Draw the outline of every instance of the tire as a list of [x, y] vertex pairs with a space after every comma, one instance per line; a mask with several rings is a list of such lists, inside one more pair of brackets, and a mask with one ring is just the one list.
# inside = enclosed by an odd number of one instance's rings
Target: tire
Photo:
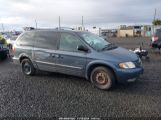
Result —
[[115, 77], [112, 71], [105, 67], [97, 67], [91, 72], [90, 79], [91, 81], [94, 86], [102, 90], [108, 90], [114, 86], [115, 84]]
[[22, 71], [25, 75], [30, 76], [36, 75], [35, 74], [36, 71], [32, 63], [29, 59], [23, 59], [21, 63], [22, 67]]

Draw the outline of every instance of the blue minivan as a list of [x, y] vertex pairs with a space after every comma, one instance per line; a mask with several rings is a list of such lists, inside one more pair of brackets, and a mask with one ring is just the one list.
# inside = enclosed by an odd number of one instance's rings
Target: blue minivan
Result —
[[26, 75], [34, 75], [37, 70], [47, 71], [60, 73], [82, 77], [90, 80], [93, 85], [100, 89], [108, 90], [112, 87], [118, 83], [126, 83], [134, 80], [140, 76], [143, 72], [143, 68], [142, 63], [138, 56], [132, 52], [125, 49], [112, 44], [100, 37], [94, 34], [87, 32], [82, 31], [66, 30], [58, 30], [38, 29], [36, 30], [26, 31], [18, 37], [15, 44], [13, 48], [14, 53], [14, 57], [13, 59], [15, 63], [20, 63], [22, 67], [22, 72]]

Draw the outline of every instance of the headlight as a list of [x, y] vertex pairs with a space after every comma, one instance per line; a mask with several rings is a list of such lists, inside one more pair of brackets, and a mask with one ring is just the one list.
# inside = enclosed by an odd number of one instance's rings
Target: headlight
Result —
[[121, 63], [120, 62], [119, 67], [123, 69], [132, 68], [136, 68], [135, 64], [132, 62], [124, 62], [126, 63]]

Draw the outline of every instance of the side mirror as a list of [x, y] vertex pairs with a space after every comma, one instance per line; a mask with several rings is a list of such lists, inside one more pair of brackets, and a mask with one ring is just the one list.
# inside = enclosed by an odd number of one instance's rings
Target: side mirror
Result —
[[77, 48], [77, 50], [81, 51], [88, 52], [89, 49], [86, 47], [82, 45], [79, 45]]

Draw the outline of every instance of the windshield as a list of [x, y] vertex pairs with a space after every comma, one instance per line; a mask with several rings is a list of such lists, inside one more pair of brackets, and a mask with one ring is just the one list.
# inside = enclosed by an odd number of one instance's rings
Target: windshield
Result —
[[[84, 41], [90, 46], [94, 49], [98, 51], [101, 51], [106, 49], [110, 47], [111, 50], [111, 44], [102, 38], [94, 34], [86, 32], [83, 33], [79, 33], [80, 37], [83, 38]], [[113, 44], [112, 47], [113, 49]]]

